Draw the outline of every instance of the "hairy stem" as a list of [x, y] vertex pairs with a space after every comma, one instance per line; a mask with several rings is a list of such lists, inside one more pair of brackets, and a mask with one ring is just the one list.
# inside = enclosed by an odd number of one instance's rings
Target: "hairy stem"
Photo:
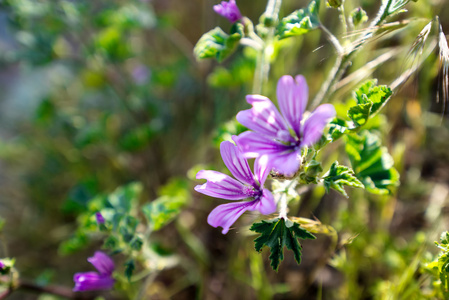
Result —
[[[339, 52], [338, 46], [336, 46], [335, 40], [337, 40], [334, 35], [329, 35], [329, 31], [323, 26], [320, 27], [326, 35], [328, 39], [334, 46], [337, 52], [337, 57], [334, 65], [327, 77], [320, 90], [312, 102], [311, 107], [313, 109], [330, 96], [335, 89], [335, 84], [337, 84], [343, 76], [351, 62], [354, 55], [365, 43], [368, 39], [372, 37], [376, 31], [371, 31], [367, 33], [359, 40], [355, 42], [353, 47], [346, 51]], [[382, 4], [377, 15], [376, 19], [371, 22], [370, 27], [378, 27], [388, 16], [388, 10], [391, 4], [392, 0], [383, 0]]]
[[261, 94], [263, 85], [267, 80], [270, 67], [269, 57], [271, 54], [275, 33], [275, 24], [277, 24], [279, 12], [282, 0], [269, 0], [266, 7], [265, 14], [264, 12], [265, 18], [270, 18], [270, 26], [267, 34], [258, 55], [256, 63], [256, 67], [254, 76], [252, 93], [257, 94]]

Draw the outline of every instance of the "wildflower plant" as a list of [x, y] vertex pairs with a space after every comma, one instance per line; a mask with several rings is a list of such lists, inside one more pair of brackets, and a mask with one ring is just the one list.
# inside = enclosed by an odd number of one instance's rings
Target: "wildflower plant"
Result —
[[[281, 184], [288, 188], [273, 192], [279, 216], [274, 218], [264, 216], [268, 211], [261, 211], [260, 222], [255, 222], [249, 229], [260, 235], [255, 240], [255, 249], [260, 252], [267, 245], [271, 250], [270, 258], [273, 269], [277, 270], [282, 259], [284, 246], [293, 251], [296, 262], [301, 263], [301, 247], [297, 239], [314, 239], [320, 225], [308, 230], [299, 224], [288, 212], [288, 190], [298, 191], [305, 187], [309, 188], [321, 183], [329, 194], [331, 188], [349, 199], [348, 187], [365, 189], [369, 193], [383, 195], [393, 194], [399, 183], [399, 172], [395, 169], [393, 160], [375, 127], [367, 125], [377, 116], [396, 91], [417, 68], [405, 73], [390, 85], [379, 85], [377, 80], [357, 76], [359, 71], [352, 71], [353, 75], [346, 75], [348, 68], [365, 44], [382, 38], [386, 32], [394, 33], [401, 27], [389, 22], [391, 17], [403, 13], [410, 1], [383, 0], [376, 16], [370, 21], [363, 8], [357, 8], [347, 15], [344, 10], [345, 1], [327, 1], [326, 9], [338, 9], [346, 34], [349, 26], [355, 32], [339, 38], [326, 28], [321, 18], [323, 7], [321, 0], [311, 0], [307, 6], [287, 14], [284, 18], [279, 17], [282, 0], [270, 0], [256, 27], [246, 17], [229, 20], [234, 23], [228, 34], [218, 27], [201, 36], [194, 49], [198, 59], [215, 58], [220, 62], [228, 58], [241, 47], [251, 48], [257, 55], [252, 94], [246, 96], [246, 101], [253, 107], [236, 113], [236, 120], [249, 130], [234, 136], [221, 144], [222, 157], [231, 173], [238, 178], [234, 165], [225, 162], [234, 161], [245, 167], [246, 174], [250, 174], [248, 165], [242, 157], [255, 160], [255, 168], [259, 168], [262, 160], [269, 176], [264, 176], [262, 184], [271, 179], [273, 187]], [[315, 30], [320, 30], [335, 50], [335, 64], [310, 102], [307, 80], [303, 75], [285, 75], [280, 77], [277, 84], [276, 93], [279, 110], [264, 93], [264, 88], [270, 81], [270, 64], [278, 58], [272, 52], [283, 40], [306, 34]], [[209, 171], [199, 171], [196, 179], [207, 179], [207, 183], [197, 186], [195, 190], [212, 197], [232, 200], [247, 198], [247, 202], [224, 205], [213, 210], [208, 218], [208, 223], [215, 227], [222, 226], [224, 235], [245, 210], [255, 210], [254, 194], [245, 193], [241, 185], [232, 184], [226, 175]], [[331, 103], [321, 104], [326, 101], [333, 102], [338, 88], [344, 82], [354, 85], [351, 103], [344, 112], [337, 112]], [[334, 161], [328, 161], [327, 145], [341, 142], [345, 144], [346, 155]], [[410, 50], [421, 55], [429, 33], [429, 24]], [[214, 7], [215, 11], [222, 15], [227, 11], [240, 12], [234, 0]], [[446, 41], [440, 30], [440, 55], [444, 77], [447, 72], [444, 64]], [[229, 157], [222, 156], [224, 145], [238, 149]], [[447, 85], [443, 80], [443, 97], [447, 99]], [[351, 165], [344, 165], [338, 161], [349, 161]], [[246, 179], [245, 183], [251, 186], [253, 182]], [[326, 165], [331, 167], [325, 172]]]
[[[195, 298], [208, 298], [208, 292], [217, 293], [221, 288], [216, 277], [206, 279], [209, 289], [201, 279], [208, 267], [222, 263], [208, 251], [210, 235], [215, 239], [251, 236], [252, 254], [242, 251], [235, 256], [246, 264], [228, 264], [235, 278], [258, 290], [257, 298], [268, 299], [285, 290], [283, 284], [271, 287], [265, 274], [262, 252], [266, 251], [271, 269], [279, 271], [285, 257], [290, 255], [297, 264], [304, 262], [317, 266], [307, 282], [315, 282], [318, 268], [327, 264], [344, 274], [355, 292], [342, 293], [342, 299], [371, 298], [358, 290], [359, 277], [347, 255], [351, 250], [347, 246], [354, 242], [355, 264], [377, 255], [391, 263], [396, 246], [392, 237], [379, 241], [381, 234], [371, 236], [370, 226], [389, 227], [384, 216], [392, 216], [403, 167], [404, 145], [392, 147], [387, 136], [393, 125], [383, 109], [397, 97], [405, 82], [415, 76], [425, 61], [438, 51], [439, 67], [427, 72], [439, 74], [437, 100], [442, 100], [444, 114], [449, 96], [449, 48], [440, 18], [408, 18], [407, 10], [417, 5], [415, 0], [383, 0], [364, 7], [367, 1], [347, 0], [268, 1], [262, 14], [255, 20], [242, 0], [209, 1], [208, 19], [224, 26], [208, 29], [193, 46], [180, 30], [169, 26], [174, 21], [184, 24], [175, 14], [159, 16], [166, 6], [148, 1], [44, 1], [39, 2], [8, 0], [1, 4], [11, 10], [19, 41], [29, 48], [25, 51], [11, 51], [0, 57], [15, 62], [26, 56], [31, 66], [42, 66], [58, 57], [68, 83], [57, 87], [66, 97], [75, 97], [76, 103], [61, 103], [48, 96], [38, 108], [36, 128], [48, 126], [49, 133], [39, 135], [44, 141], [55, 133], [59, 148], [50, 149], [43, 143], [47, 156], [35, 160], [48, 165], [55, 182], [63, 182], [56, 188], [50, 183], [46, 190], [64, 191], [70, 186], [66, 202], [57, 209], [68, 212], [63, 221], [74, 220], [75, 225], [51, 232], [52, 239], [67, 234], [58, 249], [59, 255], [67, 256], [93, 246], [103, 249], [86, 260], [97, 270], [72, 273], [75, 286], [64, 288], [40, 285], [45, 272], [35, 284], [22, 279], [16, 268], [16, 261], [5, 252], [0, 262], [0, 300], [19, 289], [31, 289], [71, 299], [84, 298], [79, 292], [91, 291], [95, 295], [115, 290], [113, 299], [174, 298], [177, 293], [193, 286], [199, 287]], [[449, 298], [449, 234], [445, 233], [437, 244], [442, 253], [419, 269], [425, 242], [418, 238], [409, 249], [407, 271], [401, 279], [430, 275], [434, 295]], [[211, 71], [206, 82], [215, 89], [213, 103], [232, 112], [232, 118], [217, 130], [212, 143], [219, 148], [222, 163], [190, 166], [204, 149], [204, 139], [192, 140], [198, 136], [196, 125], [221, 123], [203, 102], [204, 82], [193, 82], [204, 76], [206, 70]], [[379, 299], [397, 299], [393, 295], [402, 295], [402, 286], [385, 281], [364, 290], [374, 291]], [[319, 219], [313, 215], [315, 208], [331, 211], [320, 201], [331, 198], [341, 200], [332, 217]], [[389, 38], [396, 44], [403, 31], [418, 28], [418, 35], [409, 45], [387, 48]], [[312, 260], [303, 249], [325, 240], [327, 249], [317, 262]], [[33, 142], [17, 138], [20, 147], [3, 150], [3, 139], [0, 144], [0, 155], [21, 155]], [[181, 116], [188, 107], [194, 112], [184, 123], [169, 112], [174, 108]], [[36, 167], [38, 175], [27, 180], [37, 186], [38, 194], [43, 196], [40, 169]], [[380, 216], [370, 224], [364, 218], [374, 206]], [[320, 62], [313, 74], [304, 69], [311, 62]], [[63, 162], [72, 168], [67, 176], [60, 176]], [[172, 291], [160, 291], [160, 282], [169, 282]], [[205, 59], [217, 60], [204, 68], [197, 66]], [[339, 26], [328, 26], [328, 16], [334, 16]], [[321, 57], [320, 48], [331, 49], [331, 56]], [[402, 68], [391, 67], [390, 60], [401, 60]], [[76, 147], [68, 150], [64, 148], [71, 137]], [[190, 169], [186, 178], [175, 169]], [[227, 92], [234, 86], [243, 94]], [[148, 64], [142, 57], [149, 47]], [[186, 147], [194, 154], [183, 157]], [[110, 106], [111, 96], [120, 103]], [[231, 97], [238, 105], [227, 105]], [[165, 45], [176, 47], [172, 54]], [[183, 102], [188, 93], [193, 100]], [[43, 39], [51, 46], [42, 48]], [[253, 276], [249, 281], [246, 266]], [[415, 293], [422, 287], [414, 284]]]

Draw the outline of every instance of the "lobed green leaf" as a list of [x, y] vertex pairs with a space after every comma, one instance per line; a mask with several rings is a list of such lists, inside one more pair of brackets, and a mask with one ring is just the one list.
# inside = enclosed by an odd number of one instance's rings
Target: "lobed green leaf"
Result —
[[310, 31], [319, 27], [320, 23], [319, 21], [318, 14], [320, 4], [320, 0], [314, 0], [309, 3], [307, 8], [300, 9], [283, 18], [280, 22], [277, 28], [277, 36], [281, 39], [287, 38], [292, 36], [296, 36], [308, 33]]
[[376, 114], [388, 100], [391, 97], [392, 93], [391, 89], [385, 85], [381, 86], [377, 86], [377, 80], [369, 80], [361, 85], [354, 93], [354, 97], [357, 101], [357, 105], [352, 107], [348, 111], [348, 116], [354, 123], [355, 128], [352, 129], [357, 129], [362, 126], [368, 121], [370, 117]]
[[345, 135], [346, 145], [346, 151], [350, 159], [354, 171], [357, 177], [363, 184], [366, 190], [375, 194], [390, 194], [393, 187], [399, 185], [399, 172], [393, 167], [394, 162], [386, 147], [382, 146], [380, 139], [378, 136], [365, 130], [356, 135]]
[[324, 177], [323, 176], [324, 182], [324, 187], [328, 193], [330, 188], [334, 189], [342, 194], [348, 198], [346, 191], [344, 190], [344, 186], [351, 186], [359, 188], [364, 188], [364, 185], [360, 181], [355, 175], [353, 170], [347, 166], [339, 165], [336, 160], [332, 165], [330, 169]]
[[194, 51], [195, 56], [199, 59], [214, 58], [221, 62], [232, 54], [236, 49], [240, 41], [244, 34], [243, 31], [243, 25], [237, 22], [233, 27], [232, 31], [230, 35], [226, 34], [219, 26], [210, 31], [204, 34], [199, 40], [195, 46]]
[[296, 262], [300, 265], [301, 259], [301, 252], [302, 248], [297, 239], [315, 239], [315, 236], [303, 228], [301, 228], [299, 224], [293, 222], [282, 218], [278, 218], [268, 221], [263, 220], [258, 223], [254, 223], [249, 230], [262, 234], [254, 240], [256, 251], [260, 252], [264, 246], [270, 247], [271, 253], [269, 257], [271, 261], [271, 267], [277, 272], [280, 262], [284, 259], [283, 250], [284, 246], [293, 251]]

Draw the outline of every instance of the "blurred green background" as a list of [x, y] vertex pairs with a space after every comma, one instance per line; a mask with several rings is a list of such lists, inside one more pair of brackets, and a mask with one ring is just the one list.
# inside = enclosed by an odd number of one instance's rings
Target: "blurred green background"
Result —
[[[216, 26], [229, 30], [231, 24], [213, 12], [212, 6], [219, 2], [208, 0], [76, 0], [2, 0], [0, 6], [0, 214], [6, 221], [1, 240], [9, 250], [1, 255], [15, 257], [21, 276], [45, 283], [71, 286], [73, 273], [91, 269], [85, 259], [102, 246], [100, 239], [81, 246], [79, 251], [64, 251], [60, 244], [74, 235], [77, 215], [86, 211], [88, 202], [96, 195], [113, 192], [116, 188], [132, 182], [141, 182], [144, 188], [139, 203], [144, 204], [156, 198], [161, 187], [177, 179], [189, 192], [188, 201], [176, 221], [154, 234], [154, 244], [163, 252], [177, 254], [179, 260], [173, 267], [165, 267], [146, 283], [146, 299], [422, 299], [429, 284], [419, 265], [438, 251], [433, 242], [448, 227], [449, 161], [449, 124], [441, 103], [435, 102], [438, 89], [438, 54], [436, 50], [425, 61], [421, 70], [391, 100], [374, 126], [380, 130], [401, 174], [401, 186], [394, 196], [373, 196], [354, 190], [348, 200], [333, 192], [325, 194], [322, 185], [306, 192], [300, 202], [290, 203], [290, 215], [317, 219], [335, 227], [339, 234], [338, 243], [323, 235], [316, 240], [303, 242], [303, 263], [298, 267], [289, 252], [277, 273], [271, 270], [266, 252], [256, 254], [248, 227], [259, 215], [247, 213], [226, 236], [206, 223], [207, 213], [221, 201], [193, 193], [194, 173], [201, 168], [224, 169], [217, 146], [223, 137], [241, 130], [232, 121], [238, 111], [249, 107], [243, 97], [251, 91], [256, 54], [248, 49], [240, 49], [222, 64], [211, 61], [197, 61], [193, 55], [193, 47], [202, 34]], [[333, 49], [317, 30], [307, 35], [277, 43], [270, 74], [264, 93], [274, 99], [276, 80], [284, 74], [303, 74], [307, 78], [311, 95], [316, 94], [334, 60]], [[398, 54], [371, 75], [388, 85], [401, 73], [413, 41], [428, 21], [438, 13], [445, 31], [449, 33], [449, 7], [444, 0], [420, 1], [408, 5], [409, 13], [400, 16], [415, 20], [393, 36], [366, 45], [355, 60], [348, 74], [385, 52], [398, 50]], [[242, 0], [238, 4], [242, 13], [257, 23], [267, 2]], [[321, 19], [340, 38], [338, 11], [321, 7]], [[350, 82], [330, 99], [338, 107], [344, 107], [356, 82]], [[347, 12], [360, 5], [374, 18], [380, 1], [347, 1]], [[281, 16], [307, 5], [307, 1], [283, 1]], [[336, 144], [328, 155], [334, 159], [345, 160], [342, 143]], [[38, 299], [35, 294], [16, 292], [10, 299]]]

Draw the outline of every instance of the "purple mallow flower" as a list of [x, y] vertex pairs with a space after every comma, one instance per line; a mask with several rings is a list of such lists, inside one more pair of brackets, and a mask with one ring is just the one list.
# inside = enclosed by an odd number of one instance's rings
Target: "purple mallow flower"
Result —
[[0, 262], [0, 271], [4, 269], [5, 268], [5, 264], [1, 261]]
[[299, 169], [301, 162], [301, 148], [312, 145], [318, 141], [322, 135], [324, 128], [332, 117], [337, 113], [331, 104], [323, 104], [316, 108], [305, 121], [303, 116], [308, 100], [308, 88], [305, 78], [299, 75], [294, 78], [287, 75], [280, 78], [277, 87], [277, 97], [281, 114], [269, 99], [260, 95], [248, 95], [245, 100], [254, 107], [247, 110], [242, 111], [237, 114], [237, 120], [243, 125], [251, 130], [240, 134], [235, 141], [246, 157], [262, 157], [266, 156], [272, 169], [286, 176], [293, 176]]
[[96, 212], [95, 216], [96, 218], [97, 223], [100, 224], [104, 224], [105, 222], [105, 220], [103, 216], [100, 212]]
[[220, 146], [221, 155], [225, 164], [229, 170], [236, 179], [222, 173], [210, 170], [202, 170], [197, 173], [196, 179], [207, 179], [206, 183], [195, 187], [196, 191], [209, 196], [230, 200], [238, 200], [247, 199], [247, 201], [242, 201], [224, 204], [218, 206], [208, 215], [208, 223], [215, 228], [219, 226], [223, 228], [222, 233], [225, 234], [229, 231], [230, 226], [246, 211], [252, 211], [257, 210], [263, 214], [269, 214], [276, 211], [276, 204], [273, 196], [269, 190], [263, 188], [264, 183], [270, 171], [267, 167], [266, 158], [256, 159], [254, 166], [255, 176], [252, 172], [246, 160], [243, 155], [235, 145], [228, 141], [223, 141]]
[[229, 2], [223, 1], [222, 0], [221, 4], [216, 5], [215, 4], [213, 8], [215, 12], [222, 16], [226, 18], [232, 23], [236, 22], [242, 18], [242, 16], [238, 7], [235, 0], [230, 0]]
[[89, 257], [87, 260], [99, 271], [97, 272], [90, 272], [76, 273], [73, 278], [75, 282], [75, 286], [73, 291], [83, 291], [100, 290], [111, 289], [114, 285], [114, 279], [112, 278], [112, 274], [115, 268], [114, 263], [110, 257], [104, 253], [100, 251], [96, 251], [93, 257]]

